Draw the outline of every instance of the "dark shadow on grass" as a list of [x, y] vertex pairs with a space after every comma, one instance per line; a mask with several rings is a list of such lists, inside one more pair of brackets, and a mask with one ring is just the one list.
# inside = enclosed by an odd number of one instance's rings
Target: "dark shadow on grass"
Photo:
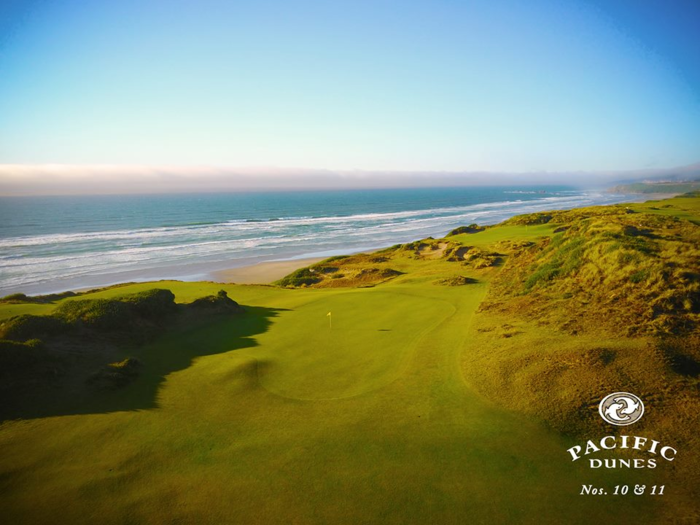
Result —
[[[258, 346], [254, 336], [264, 333], [271, 327], [272, 321], [283, 309], [246, 306], [242, 314], [212, 316], [208, 319], [191, 319], [185, 316], [164, 330], [163, 334], [156, 339], [143, 345], [122, 346], [113, 350], [110, 361], [131, 357], [138, 362], [134, 375], [122, 384], [99, 383], [90, 380], [101, 368], [95, 368], [95, 359], [81, 360], [79, 356], [62, 364], [62, 369], [52, 381], [38, 376], [30, 387], [17, 391], [8, 399], [4, 394], [0, 408], [0, 421], [15, 419], [28, 419], [55, 416], [141, 410], [156, 408], [159, 390], [169, 374], [186, 369], [198, 358]], [[85, 356], [90, 357], [90, 342], [84, 344]]]

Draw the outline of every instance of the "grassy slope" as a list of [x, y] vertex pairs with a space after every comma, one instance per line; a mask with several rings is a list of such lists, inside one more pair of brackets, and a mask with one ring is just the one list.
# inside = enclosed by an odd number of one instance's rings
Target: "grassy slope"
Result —
[[[569, 462], [565, 450], [572, 440], [509, 408], [509, 392], [480, 390], [484, 351], [502, 352], [501, 338], [485, 348], [476, 311], [498, 269], [475, 270], [455, 262], [399, 257], [390, 264], [403, 275], [373, 288], [289, 289], [223, 285], [233, 299], [249, 308], [244, 320], [221, 322], [164, 337], [143, 350], [143, 377], [121, 391], [102, 394], [85, 413], [2, 423], [0, 427], [0, 513], [12, 522], [55, 523], [58, 511], [63, 522], [140, 523], [363, 523], [588, 523], [592, 522], [651, 523], [657, 510], [649, 498], [585, 498], [578, 496], [581, 483], [649, 482], [643, 472], [594, 472]], [[552, 234], [553, 227], [513, 225], [450, 239], [472, 246], [488, 247], [502, 241], [529, 239]], [[220, 283], [159, 283], [184, 303], [219, 290]], [[47, 313], [56, 305], [0, 305], [0, 319], [20, 313]], [[455, 287], [435, 286], [434, 281], [459, 274], [476, 278], [480, 284]], [[154, 287], [140, 284], [97, 292], [90, 297], [112, 297]], [[546, 343], [552, 352], [569, 335], [554, 335]], [[333, 312], [333, 330], [329, 329], [327, 311]]]
[[686, 182], [668, 182], [646, 183], [634, 183], [622, 185], [612, 188], [611, 192], [620, 193], [657, 194], [682, 194], [700, 189], [700, 181], [690, 181]]
[[[495, 280], [470, 329], [475, 351], [463, 353], [463, 366], [467, 379], [480, 392], [504, 407], [547, 421], [553, 428], [581, 435], [602, 435], [611, 431], [596, 414], [597, 403], [605, 393], [622, 390], [638, 393], [647, 405], [646, 417], [631, 429], [622, 428], [617, 434], [628, 432], [671, 443], [683, 451], [683, 460], [654, 474], [656, 483], [666, 482], [675, 488], [662, 509], [673, 519], [700, 520], [697, 489], [700, 485], [700, 440], [698, 436], [700, 404], [698, 325], [699, 234], [700, 214], [700, 198], [677, 198], [663, 201], [615, 207], [634, 212], [598, 217], [583, 210], [564, 213], [552, 227], [564, 225], [574, 216], [572, 227], [512, 259]], [[648, 233], [619, 234], [632, 224], [651, 228]]]

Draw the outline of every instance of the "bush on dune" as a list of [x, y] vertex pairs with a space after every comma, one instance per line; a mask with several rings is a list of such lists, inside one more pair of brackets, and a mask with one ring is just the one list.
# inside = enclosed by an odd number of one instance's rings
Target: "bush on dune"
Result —
[[480, 226], [475, 223], [465, 226], [461, 226], [450, 231], [445, 237], [449, 237], [458, 235], [463, 234], [471, 234], [480, 232], [485, 230], [487, 228], [484, 226]]
[[96, 334], [105, 334], [140, 339], [154, 331], [155, 328], [172, 319], [181, 310], [197, 311], [205, 309], [210, 313], [229, 313], [242, 311], [242, 307], [228, 297], [224, 290], [217, 295], [200, 298], [188, 305], [176, 305], [174, 293], [167, 289], [152, 289], [137, 293], [112, 299], [83, 299], [64, 302], [51, 315], [24, 315], [11, 318], [0, 324], [0, 339], [23, 341], [34, 338], [44, 339], [80, 330]]
[[208, 312], [229, 313], [238, 313], [243, 311], [243, 309], [237, 302], [230, 299], [225, 291], [221, 290], [217, 294], [200, 298], [185, 306], [190, 310], [204, 310]]
[[74, 292], [69, 291], [64, 293], [55, 294], [32, 296], [28, 296], [23, 293], [16, 293], [0, 298], [0, 303], [11, 304], [33, 303], [34, 304], [45, 304], [54, 302], [68, 297], [79, 295]]
[[54, 316], [73, 326], [83, 326], [100, 330], [118, 330], [126, 328], [131, 323], [142, 321], [158, 321], [175, 312], [177, 307], [174, 294], [170, 290], [160, 289], [153, 289], [114, 299], [89, 299], [77, 300], [64, 303], [55, 311]]
[[279, 280], [276, 284], [285, 287], [296, 287], [309, 286], [321, 282], [322, 276], [315, 273], [315, 271], [310, 268], [303, 268], [293, 272], [287, 276]]
[[0, 340], [0, 370], [5, 372], [15, 367], [25, 367], [33, 364], [45, 356], [43, 342], [37, 339], [33, 339], [25, 342], [5, 340]]
[[389, 262], [389, 258], [374, 254], [359, 254], [331, 261], [327, 260], [314, 266], [298, 270], [275, 283], [280, 286], [292, 288], [301, 287], [345, 287], [372, 286], [396, 277], [403, 273], [391, 268], [374, 266], [374, 264], [381, 264]]
[[73, 327], [84, 327], [104, 331], [116, 330], [126, 327], [133, 319], [133, 311], [128, 304], [117, 300], [105, 299], [87, 299], [65, 303], [57, 309], [53, 316]]
[[70, 327], [63, 319], [52, 316], [39, 316], [27, 314], [11, 318], [0, 323], [0, 339], [19, 341], [25, 341], [29, 339], [49, 337], [65, 333]]
[[0, 405], [21, 406], [29, 392], [33, 396], [40, 391], [49, 396], [45, 388], [50, 384], [82, 380], [94, 387], [110, 389], [124, 387], [139, 375], [141, 364], [139, 359], [132, 357], [113, 362], [126, 347], [131, 351], [179, 323], [191, 325], [218, 315], [238, 314], [244, 310], [222, 290], [218, 294], [200, 298], [189, 304], [177, 305], [172, 291], [163, 289], [153, 289], [111, 299], [83, 299], [64, 302], [50, 315], [22, 315], [7, 320], [0, 324]]
[[[614, 331], [623, 325], [629, 333], [668, 334], [697, 325], [700, 318], [700, 228], [689, 222], [670, 217], [641, 214], [627, 214], [624, 209], [613, 207], [597, 217], [588, 212], [583, 220], [578, 220], [573, 212], [559, 215], [557, 221], [569, 220], [566, 230], [512, 255], [499, 275], [483, 308], [488, 308], [500, 304], [507, 311], [528, 312], [540, 322], [564, 325], [572, 312], [576, 312], [575, 330], [579, 331], [586, 326], [597, 329], [607, 327]], [[570, 307], [551, 309], [554, 300], [569, 302]]]
[[176, 311], [177, 307], [174, 294], [170, 290], [164, 289], [152, 289], [138, 293], [122, 297], [120, 301], [132, 306], [136, 314], [147, 319], [156, 320], [166, 317]]

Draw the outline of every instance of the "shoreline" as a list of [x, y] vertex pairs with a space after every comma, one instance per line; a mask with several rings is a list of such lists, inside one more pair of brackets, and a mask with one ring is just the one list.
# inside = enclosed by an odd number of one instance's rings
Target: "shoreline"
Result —
[[[317, 263], [327, 259], [331, 255], [324, 257], [310, 257], [273, 261], [264, 261], [247, 265], [220, 270], [211, 271], [207, 275], [207, 280], [223, 284], [269, 285], [297, 270]], [[661, 200], [675, 197], [680, 194], [672, 193], [659, 193], [655, 194], [639, 194], [640, 199], [627, 202], [645, 202], [651, 200]], [[350, 251], [341, 255], [352, 255], [358, 253], [371, 253], [384, 248], [376, 248], [371, 250]]]
[[[0, 296], [16, 293], [24, 293], [31, 296], [59, 293], [66, 291], [83, 291], [112, 286], [124, 283], [153, 282], [167, 280], [188, 282], [209, 281], [224, 284], [256, 284], [267, 285], [299, 269], [316, 263], [335, 255], [351, 255], [357, 253], [369, 253], [383, 248], [375, 244], [375, 246], [349, 247], [345, 250], [336, 249], [309, 253], [287, 259], [262, 260], [258, 257], [252, 257], [240, 265], [222, 262], [217, 263], [198, 261], [166, 269], [157, 267], [128, 270], [113, 273], [108, 276], [104, 274], [61, 279], [62, 283], [54, 282], [53, 286], [45, 282], [6, 288], [0, 292]], [[678, 194], [637, 194], [628, 196], [633, 198], [610, 204], [595, 204], [592, 206], [604, 206], [613, 204], [634, 203], [672, 198]], [[582, 206], [572, 208], [564, 207], [551, 209], [574, 209]], [[497, 225], [500, 221], [493, 224], [484, 223], [489, 226]]]

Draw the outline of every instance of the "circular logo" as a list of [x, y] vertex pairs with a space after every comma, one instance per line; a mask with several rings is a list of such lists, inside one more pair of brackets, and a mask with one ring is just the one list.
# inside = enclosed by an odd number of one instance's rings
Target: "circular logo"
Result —
[[602, 418], [608, 423], [619, 426], [625, 426], [634, 423], [640, 419], [644, 412], [644, 405], [640, 398], [633, 394], [625, 392], [616, 392], [605, 397], [600, 403], [599, 408], [599, 412]]

